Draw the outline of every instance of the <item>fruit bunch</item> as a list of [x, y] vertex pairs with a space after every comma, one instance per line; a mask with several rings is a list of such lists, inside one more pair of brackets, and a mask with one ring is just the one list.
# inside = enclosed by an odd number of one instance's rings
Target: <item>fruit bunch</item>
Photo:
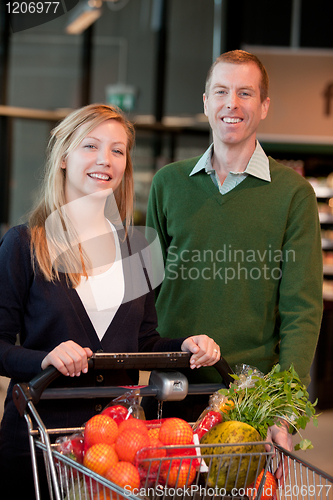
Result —
[[149, 445], [148, 431], [144, 422], [131, 417], [126, 420], [123, 418], [127, 413], [127, 409], [123, 407], [114, 411], [115, 407], [109, 407], [112, 411], [105, 411], [100, 414], [93, 417], [86, 423], [84, 433], [84, 446], [85, 450], [83, 463], [86, 467], [118, 485], [122, 487], [126, 485], [128, 490], [132, 490], [140, 487], [140, 478], [138, 470], [133, 464], [136, 452], [141, 447]]
[[[144, 450], [138, 454], [139, 471], [143, 472], [142, 467], [147, 469], [145, 476], [146, 478], [148, 473], [148, 479], [155, 483], [157, 477], [159, 483], [171, 488], [180, 488], [191, 485], [195, 478], [196, 474], [196, 467], [200, 461], [193, 457], [196, 453], [194, 448], [188, 445], [193, 445], [193, 431], [191, 426], [185, 421], [179, 418], [167, 418], [162, 421], [160, 426], [153, 428], [148, 432], [165, 447], [157, 450], [160, 460], [153, 460], [151, 459], [157, 457], [156, 450]], [[174, 457], [190, 457], [188, 458], [176, 458]], [[148, 458], [149, 460], [141, 461]]]
[[[138, 489], [143, 480], [154, 480], [158, 477], [160, 484], [172, 487], [180, 487], [191, 484], [195, 478], [197, 461], [193, 457], [196, 449], [186, 447], [193, 444], [193, 432], [191, 426], [183, 420], [178, 418], [170, 418], [159, 421], [158, 425], [151, 426], [145, 421], [130, 417], [126, 419], [126, 412], [120, 409], [113, 414], [110, 410], [115, 407], [110, 407], [108, 412], [104, 410], [101, 414], [94, 416], [86, 423], [84, 433], [84, 448], [83, 465], [121, 487], [132, 491]], [[178, 458], [190, 454], [192, 458]], [[97, 484], [94, 492], [98, 492]]]

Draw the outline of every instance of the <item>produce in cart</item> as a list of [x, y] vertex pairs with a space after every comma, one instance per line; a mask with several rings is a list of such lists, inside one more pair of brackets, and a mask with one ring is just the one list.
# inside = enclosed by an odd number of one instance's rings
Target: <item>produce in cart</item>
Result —
[[[232, 446], [219, 447], [213, 446], [200, 448], [203, 455], [219, 455], [212, 460], [208, 481], [209, 486], [213, 487], [225, 488], [228, 492], [235, 488], [243, 488], [254, 481], [258, 473], [265, 464], [265, 447], [261, 444], [255, 444], [256, 442], [261, 443], [262, 440], [260, 434], [251, 426], [243, 422], [235, 421], [229, 421], [218, 424], [214, 427], [202, 437], [201, 444], [208, 444], [212, 445], [221, 444], [231, 444]], [[220, 458], [221, 454], [226, 457]], [[242, 444], [244, 443], [254, 443], [254, 444]]]
[[281, 425], [285, 422], [289, 425], [289, 432], [297, 432], [302, 440], [295, 446], [295, 450], [301, 449], [305, 450], [313, 447], [310, 441], [302, 438], [300, 429], [305, 429], [308, 422], [312, 419], [314, 426], [318, 425], [315, 411], [316, 401], [312, 404], [309, 399], [309, 395], [291, 364], [290, 370], [280, 371], [280, 365], [276, 364], [267, 375], [263, 375], [257, 370], [247, 365], [238, 366], [239, 375], [232, 375], [236, 381], [227, 389], [222, 389], [218, 392], [232, 401], [234, 405], [224, 416], [224, 421], [235, 420], [247, 423], [256, 429], [264, 440], [266, 439], [268, 428], [274, 424]]
[[[212, 460], [212, 464], [209, 472], [208, 483], [212, 486], [224, 487], [229, 491], [234, 487], [247, 487], [254, 481], [265, 464], [265, 457], [259, 454], [265, 450], [263, 445], [251, 445], [246, 443], [266, 440], [268, 428], [274, 424], [281, 425], [286, 421], [289, 426], [289, 432], [296, 430], [300, 435], [299, 428], [305, 429], [306, 424], [312, 419], [317, 426], [317, 419], [315, 415], [315, 405], [309, 401], [306, 389], [301, 383], [292, 365], [289, 370], [280, 371], [280, 365], [275, 365], [269, 374], [264, 375], [256, 369], [242, 364], [238, 375], [233, 375], [235, 382], [227, 389], [222, 389], [212, 396], [210, 402], [210, 408], [223, 407], [223, 422], [214, 427], [202, 436], [200, 444], [210, 444], [212, 447], [204, 447], [201, 451], [203, 455], [215, 454], [231, 455], [221, 459], [217, 458]], [[306, 449], [312, 447], [311, 442], [303, 439], [294, 449]], [[239, 443], [239, 446], [219, 448], [212, 446], [217, 444]], [[242, 453], [253, 454], [244, 457]]]
[[[266, 471], [265, 481], [263, 486], [261, 495], [260, 500], [270, 500], [275, 496], [277, 488], [277, 484], [276, 480], [274, 476], [270, 471]], [[246, 491], [246, 494], [250, 500], [254, 500], [258, 492], [262, 478], [263, 478], [264, 470], [262, 470], [257, 479], [255, 485], [253, 482]]]
[[128, 462], [124, 461], [119, 461], [115, 466], [110, 468], [105, 475], [105, 477], [122, 488], [126, 488], [127, 492], [131, 491], [140, 487], [140, 478], [139, 473], [136, 467], [132, 464]]
[[83, 463], [84, 451], [84, 436], [82, 432], [78, 433], [75, 433], [70, 436], [63, 436], [56, 439], [56, 449], [61, 453], [77, 462], [81, 464]]

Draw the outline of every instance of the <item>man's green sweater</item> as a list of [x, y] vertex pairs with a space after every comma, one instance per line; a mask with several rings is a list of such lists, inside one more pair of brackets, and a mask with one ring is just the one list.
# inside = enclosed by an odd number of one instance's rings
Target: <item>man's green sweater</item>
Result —
[[[249, 176], [234, 189], [222, 196], [204, 170], [188, 177], [199, 158], [195, 158], [169, 165], [158, 171], [153, 180], [147, 212], [147, 226], [155, 228], [160, 238], [165, 265], [164, 281], [158, 290], [156, 304], [160, 335], [178, 337], [201, 334], [211, 336], [220, 345], [221, 353], [233, 368], [242, 363], [254, 366], [267, 373], [277, 361], [284, 370], [292, 363], [304, 383], [309, 384], [309, 373], [319, 333], [322, 313], [322, 254], [316, 197], [310, 184], [290, 168], [269, 159], [271, 182]], [[215, 370], [211, 368], [198, 372], [200, 379], [218, 380]]]

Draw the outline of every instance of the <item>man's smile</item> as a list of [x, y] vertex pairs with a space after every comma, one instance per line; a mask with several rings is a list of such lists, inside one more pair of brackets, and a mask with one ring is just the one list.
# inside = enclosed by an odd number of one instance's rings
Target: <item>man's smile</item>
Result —
[[230, 124], [239, 123], [243, 121], [243, 119], [235, 117], [223, 117], [222, 120], [225, 124], [226, 123]]

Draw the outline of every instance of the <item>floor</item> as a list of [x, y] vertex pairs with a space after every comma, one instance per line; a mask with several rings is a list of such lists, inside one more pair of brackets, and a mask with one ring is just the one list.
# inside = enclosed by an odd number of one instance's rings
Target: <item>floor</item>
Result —
[[[302, 433], [303, 438], [310, 439], [314, 447], [313, 449], [305, 451], [296, 452], [296, 455], [305, 461], [311, 464], [329, 474], [333, 477], [333, 409], [322, 411], [322, 413], [318, 418], [318, 427], [314, 427], [312, 423], [309, 423], [305, 430]], [[2, 416], [3, 408], [3, 403], [8, 383], [8, 379], [0, 377], [0, 417]], [[293, 438], [295, 444], [301, 439], [296, 435]]]
[[[303, 438], [310, 439], [314, 448], [310, 450], [294, 452], [295, 454], [303, 460], [309, 463], [331, 475], [333, 478], [333, 408], [322, 412], [318, 418], [318, 427], [314, 427], [312, 422], [307, 425], [306, 429], [301, 431]], [[299, 443], [299, 438], [297, 435], [293, 437], [294, 444]]]

